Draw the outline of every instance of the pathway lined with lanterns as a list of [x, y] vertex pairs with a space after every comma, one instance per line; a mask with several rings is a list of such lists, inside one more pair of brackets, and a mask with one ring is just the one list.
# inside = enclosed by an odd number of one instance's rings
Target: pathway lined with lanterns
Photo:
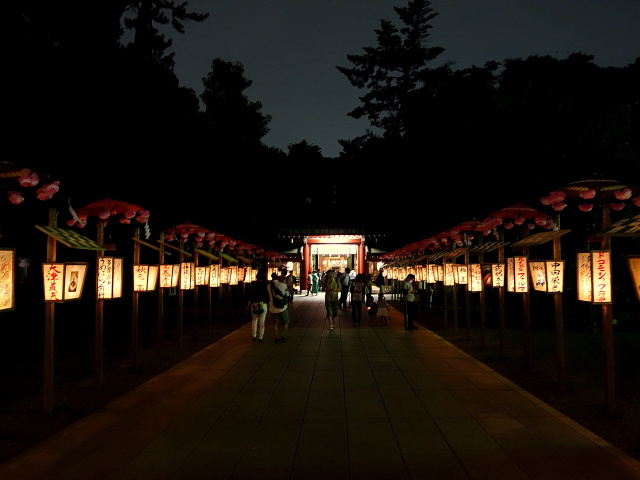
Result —
[[314, 296], [296, 295], [292, 310], [292, 322], [286, 343], [276, 344], [270, 327], [263, 343], [252, 342], [249, 323], [162, 374], [136, 388], [17, 457], [0, 466], [0, 478], [15, 480], [40, 479], [156, 479], [343, 479], [535, 479], [640, 479], [640, 464], [428, 330], [405, 331], [401, 313], [392, 308], [388, 326], [375, 325], [365, 313], [362, 327], [352, 327], [350, 310], [342, 310], [333, 332], [325, 321], [324, 293]]

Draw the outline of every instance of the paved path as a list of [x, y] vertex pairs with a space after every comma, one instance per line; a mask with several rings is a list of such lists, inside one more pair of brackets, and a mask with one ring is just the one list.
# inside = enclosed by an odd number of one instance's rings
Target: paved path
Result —
[[554, 479], [627, 480], [640, 478], [640, 464], [428, 330], [404, 331], [401, 314], [393, 309], [389, 326], [370, 325], [367, 315], [361, 328], [352, 327], [349, 310], [341, 311], [335, 331], [327, 328], [322, 293], [316, 297], [296, 296], [292, 311], [293, 322], [286, 343], [276, 344], [270, 327], [263, 343], [251, 342], [249, 323], [169, 370], [138, 387], [0, 467], [0, 480], [179, 479], [295, 480], [384, 479], [486, 480]]

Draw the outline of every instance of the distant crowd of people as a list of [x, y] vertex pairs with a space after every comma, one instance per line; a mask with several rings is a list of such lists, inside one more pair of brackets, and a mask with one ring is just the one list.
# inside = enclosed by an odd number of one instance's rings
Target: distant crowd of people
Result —
[[[344, 272], [328, 270], [324, 273], [318, 270], [310, 270], [307, 275], [307, 296], [316, 296], [323, 291], [325, 295], [326, 320], [329, 325], [329, 329], [333, 330], [340, 310], [351, 309], [352, 326], [357, 327], [362, 324], [363, 310], [379, 318], [382, 325], [387, 325], [388, 311], [385, 296], [385, 279], [382, 269], [377, 273], [374, 283], [371, 276], [356, 272], [346, 267]], [[258, 273], [256, 282], [252, 283], [250, 295], [247, 306], [252, 316], [252, 341], [263, 342], [265, 334], [267, 312], [270, 316], [274, 329], [275, 343], [286, 343], [288, 330], [291, 320], [289, 306], [293, 303], [298, 283], [293, 271], [285, 268], [279, 273], [273, 273], [269, 282], [263, 272]], [[417, 329], [414, 323], [419, 301], [418, 291], [414, 275], [409, 274], [401, 286], [405, 330], [413, 330]], [[378, 303], [374, 301], [373, 284], [378, 288]]]

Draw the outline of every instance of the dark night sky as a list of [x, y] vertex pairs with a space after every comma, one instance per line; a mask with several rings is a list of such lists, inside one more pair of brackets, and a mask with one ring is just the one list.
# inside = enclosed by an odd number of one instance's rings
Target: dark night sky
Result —
[[[358, 97], [365, 93], [353, 87], [335, 66], [352, 66], [346, 59], [347, 54], [361, 54], [363, 46], [376, 46], [375, 29], [379, 28], [381, 19], [400, 22], [393, 6], [405, 6], [408, 2], [400, 0], [273, 0], [188, 0], [190, 10], [211, 13], [203, 23], [187, 23], [185, 35], [172, 34], [177, 74], [183, 86], [193, 88], [199, 96], [202, 90], [202, 79], [210, 70], [212, 60], [217, 57], [245, 65], [245, 76], [254, 83], [246, 92], [251, 100], [263, 102], [263, 114], [272, 115], [271, 131], [264, 139], [265, 144], [287, 150], [287, 145], [304, 140], [320, 147], [324, 156], [335, 157], [341, 151], [337, 139], [351, 139], [363, 134], [368, 125], [346, 115], [359, 104]], [[593, 55], [597, 65], [622, 67], [631, 64], [640, 53], [640, 0], [433, 0], [430, 5], [438, 15], [431, 23], [430, 46], [442, 46], [446, 51], [439, 57], [442, 61], [454, 62], [454, 68], [481, 66], [486, 62], [537, 55], [549, 55], [562, 59], [575, 52]]]

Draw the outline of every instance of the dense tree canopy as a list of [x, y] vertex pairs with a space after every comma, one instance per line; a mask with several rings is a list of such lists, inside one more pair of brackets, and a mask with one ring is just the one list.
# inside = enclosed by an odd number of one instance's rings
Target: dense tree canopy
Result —
[[[496, 198], [497, 204], [520, 196], [524, 185], [536, 198], [558, 184], [595, 173], [640, 184], [640, 60], [621, 69], [596, 66], [591, 55], [579, 52], [562, 59], [545, 56], [488, 61], [485, 65], [457, 70], [438, 60], [445, 48], [429, 45], [430, 23], [437, 15], [428, 0], [413, 0], [395, 9], [398, 21], [382, 20], [377, 30], [377, 44], [345, 57], [350, 65], [337, 67], [351, 84], [363, 92], [360, 104], [347, 115], [369, 120], [370, 130], [362, 137], [339, 140], [343, 148], [340, 160], [325, 159], [318, 148], [302, 140], [283, 152], [262, 143], [272, 117], [261, 111], [262, 103], [245, 95], [252, 81], [244, 77], [244, 65], [212, 55], [211, 72], [203, 72], [204, 91], [200, 99], [192, 89], [182, 87], [173, 69], [172, 36], [188, 32], [189, 23], [205, 21], [207, 14], [192, 12], [187, 3], [171, 0], [125, 0], [98, 2], [25, 0], [8, 4], [7, 84], [3, 90], [3, 117], [7, 126], [8, 149], [18, 151], [36, 167], [67, 179], [66, 186], [91, 184], [91, 195], [124, 194], [149, 198], [149, 188], [158, 192], [158, 205], [185, 212], [195, 205], [210, 214], [210, 190], [193, 191], [194, 178], [225, 178], [217, 198], [237, 198], [240, 211], [251, 209], [259, 193], [237, 196], [240, 177], [255, 183], [271, 182], [296, 191], [289, 204], [304, 212], [320, 204], [339, 209], [363, 195], [368, 202], [390, 180], [399, 179], [408, 191], [386, 189], [386, 204], [393, 205], [394, 194], [418, 199], [425, 209], [449, 199]], [[311, 179], [301, 167], [334, 166], [339, 173], [328, 181]], [[89, 162], [101, 165], [101, 176], [88, 179]], [[354, 217], [330, 216], [352, 226]], [[354, 190], [363, 183], [366, 193], [354, 195]], [[385, 165], [391, 175], [376, 170], [376, 165]], [[172, 185], [172, 196], [167, 196], [167, 185]]]

